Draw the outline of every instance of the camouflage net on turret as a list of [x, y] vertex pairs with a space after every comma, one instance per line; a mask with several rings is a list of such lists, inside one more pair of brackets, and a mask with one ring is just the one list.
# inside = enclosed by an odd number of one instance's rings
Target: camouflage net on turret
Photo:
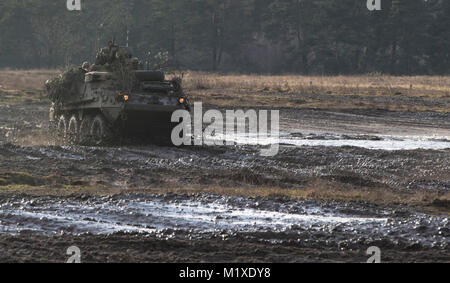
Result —
[[115, 54], [115, 56], [111, 63], [111, 69], [115, 77], [117, 78], [120, 89], [124, 92], [131, 92], [136, 86], [137, 81], [135, 75], [134, 71], [138, 69], [138, 62], [136, 58], [132, 58], [131, 53], [127, 50], [123, 49], [119, 49]]
[[120, 48], [117, 46], [112, 44], [108, 47], [103, 48], [97, 53], [95, 65], [90, 69], [93, 71], [99, 71], [112, 72], [114, 76], [117, 80], [120, 90], [124, 92], [130, 92], [136, 85], [136, 81], [134, 73], [139, 67], [139, 62], [137, 58], [133, 58], [131, 52], [126, 48]]
[[[137, 87], [139, 82], [136, 78], [135, 71], [139, 69], [139, 60], [133, 57], [128, 48], [122, 48], [111, 42], [108, 47], [102, 48], [97, 52], [95, 64], [88, 70], [83, 70], [81, 66], [72, 67], [57, 77], [46, 82], [46, 86], [49, 99], [53, 102], [64, 102], [66, 98], [76, 94], [79, 83], [83, 83], [86, 72], [110, 72], [117, 81], [117, 85], [120, 91], [125, 93], [130, 92]], [[158, 53], [157, 61], [167, 61], [168, 55], [167, 53]], [[162, 69], [162, 63], [159, 65], [159, 69]]]
[[72, 95], [76, 95], [76, 87], [77, 83], [80, 83], [84, 81], [85, 72], [80, 66], [76, 66], [69, 69], [57, 77], [47, 81], [46, 86], [49, 99], [53, 102], [58, 102], [62, 101], [67, 97]]

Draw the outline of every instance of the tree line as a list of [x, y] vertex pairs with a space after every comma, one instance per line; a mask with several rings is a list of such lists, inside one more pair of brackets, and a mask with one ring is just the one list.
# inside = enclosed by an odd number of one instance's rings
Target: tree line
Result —
[[368, 11], [365, 0], [108, 0], [82, 1], [82, 11], [67, 11], [66, 0], [1, 0], [0, 5], [0, 68], [54, 68], [94, 60], [96, 51], [113, 39], [120, 45], [129, 45], [135, 55], [143, 60], [161, 52], [168, 52], [170, 67], [180, 69], [249, 73], [292, 73], [326, 75], [337, 74], [383, 73], [396, 75], [409, 74], [450, 74], [450, 0], [382, 0], [382, 11]]

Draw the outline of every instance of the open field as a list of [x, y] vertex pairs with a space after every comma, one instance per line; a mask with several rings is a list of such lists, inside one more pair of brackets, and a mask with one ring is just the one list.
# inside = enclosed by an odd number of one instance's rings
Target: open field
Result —
[[38, 102], [48, 102], [44, 91], [44, 83], [50, 78], [57, 75], [61, 71], [55, 70], [12, 70], [4, 69], [0, 71], [0, 103], [5, 104], [35, 103]]
[[[282, 75], [273, 76], [265, 75], [225, 75], [197, 72], [186, 72], [184, 76], [184, 87], [194, 101], [201, 101], [205, 104], [227, 107], [241, 106], [246, 107], [286, 107], [300, 109], [327, 109], [331, 110], [360, 109], [375, 109], [393, 111], [428, 111], [448, 113], [450, 108], [450, 76], [404, 76], [398, 77], [375, 74], [360, 76], [332, 76], [328, 77], [318, 76]], [[61, 70], [0, 70], [0, 102], [8, 104], [40, 102], [46, 101], [43, 91], [45, 81], [51, 77], [58, 74]]]
[[221, 110], [248, 107], [280, 110], [280, 130], [282, 134], [279, 155], [264, 158], [258, 154], [262, 147], [238, 142], [234, 146], [164, 147], [146, 144], [120, 144], [108, 147], [58, 146], [49, 137], [47, 117], [49, 104], [42, 91], [43, 82], [58, 72], [54, 70], [11, 71], [1, 70], [0, 78], [0, 262], [64, 261], [66, 248], [76, 243], [82, 250], [84, 260], [90, 262], [221, 262], [225, 261], [294, 262], [365, 262], [367, 247], [375, 245], [382, 249], [384, 262], [449, 262], [450, 168], [450, 79], [446, 77], [399, 77], [377, 76], [342, 77], [264, 76], [221, 75], [190, 72], [185, 77], [184, 85], [192, 100]]
[[347, 109], [377, 109], [393, 111], [423, 111], [450, 112], [450, 77], [429, 77], [425, 76], [409, 77], [398, 77], [378, 75], [356, 76], [311, 77], [290, 75], [276, 76], [242, 75], [221, 75], [202, 73], [188, 73], [185, 82], [185, 86], [194, 93], [193, 97], [207, 104], [218, 105], [225, 107], [231, 107], [235, 105], [246, 107], [280, 107], [342, 110]]

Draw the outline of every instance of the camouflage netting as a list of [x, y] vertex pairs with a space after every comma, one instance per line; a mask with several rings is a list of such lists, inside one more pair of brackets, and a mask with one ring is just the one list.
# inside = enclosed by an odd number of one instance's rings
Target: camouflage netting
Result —
[[139, 67], [139, 61], [137, 58], [133, 58], [132, 54], [128, 48], [121, 48], [111, 43], [108, 47], [103, 48], [97, 53], [95, 65], [91, 69], [91, 71], [101, 71], [112, 72], [117, 79], [120, 87], [121, 91], [125, 92], [129, 92], [135, 87], [136, 81], [134, 74], [134, 70], [137, 70]]
[[78, 83], [82, 83], [84, 80], [85, 71], [79, 66], [71, 68], [66, 71], [57, 77], [50, 80], [46, 82], [46, 86], [49, 99], [53, 102], [59, 102], [65, 99], [66, 96], [76, 95], [76, 88]]
[[138, 69], [138, 65], [139, 63], [137, 58], [132, 58], [131, 52], [125, 49], [118, 49], [111, 63], [111, 69], [115, 76], [118, 80], [119, 86], [123, 92], [131, 92], [133, 88], [135, 88], [137, 82], [134, 71]]
[[[120, 47], [111, 42], [108, 47], [102, 48], [99, 50], [96, 56], [95, 64], [89, 68], [83, 69], [82, 67], [78, 66], [71, 68], [59, 76], [47, 82], [46, 85], [49, 99], [54, 102], [61, 102], [77, 93], [77, 87], [84, 82], [84, 77], [87, 72], [110, 72], [117, 81], [120, 91], [125, 92], [130, 92], [138, 85], [138, 81], [134, 72], [139, 69], [140, 64], [138, 59], [132, 56], [132, 54], [128, 48]], [[167, 61], [168, 55], [167, 53], [158, 53], [158, 57], [154, 57], [160, 62]], [[159, 64], [159, 69], [162, 69], [162, 63]]]

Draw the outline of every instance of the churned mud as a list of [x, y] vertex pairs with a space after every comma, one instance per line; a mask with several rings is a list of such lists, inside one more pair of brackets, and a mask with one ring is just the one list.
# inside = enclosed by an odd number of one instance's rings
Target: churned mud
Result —
[[[142, 249], [134, 260], [152, 261], [159, 260], [168, 261], [170, 257], [162, 259], [160, 254], [154, 258], [148, 255], [155, 253], [155, 248], [149, 247], [164, 242], [173, 242], [173, 248], [170, 252], [174, 258], [190, 261], [195, 259], [180, 254], [185, 248], [178, 249], [180, 245], [192, 245], [193, 253], [198, 254], [199, 245], [204, 242], [202, 259], [210, 258], [229, 251], [207, 250], [211, 244], [227, 246], [241, 238], [241, 260], [254, 260], [265, 261], [279, 257], [278, 261], [306, 260], [303, 254], [285, 250], [289, 246], [295, 247], [297, 252], [306, 248], [318, 251], [310, 260], [323, 260], [324, 252], [336, 250], [341, 251], [327, 260], [339, 261], [339, 255], [344, 260], [349, 260], [349, 253], [354, 255], [370, 246], [376, 246], [387, 251], [398, 250], [398, 255], [407, 254], [411, 256], [420, 251], [431, 260], [443, 260], [448, 253], [449, 221], [446, 216], [432, 216], [411, 211], [403, 207], [391, 208], [378, 206], [367, 203], [349, 203], [304, 201], [284, 199], [241, 198], [202, 194], [194, 195], [176, 195], [123, 194], [105, 197], [76, 196], [35, 198], [26, 196], [4, 197], [0, 200], [1, 220], [0, 239], [12, 238], [15, 245], [19, 239], [29, 238], [33, 241], [46, 236], [44, 249], [49, 249], [47, 255], [39, 255], [43, 260], [56, 261], [61, 258], [47, 244], [53, 241], [57, 242], [66, 238], [81, 244], [80, 249], [87, 251], [86, 256], [94, 261], [93, 255], [101, 253], [105, 256], [105, 248], [112, 251], [105, 261], [121, 261], [127, 258], [118, 257], [118, 253], [127, 246], [133, 247], [136, 241], [141, 242]], [[2, 243], [6, 247], [0, 255], [0, 260], [38, 260], [36, 251], [11, 251], [11, 243]], [[266, 259], [259, 257], [251, 258], [254, 246], [259, 246], [260, 253], [267, 253], [277, 246], [284, 250], [285, 258], [275, 251]], [[112, 241], [121, 238], [120, 247], [104, 246], [104, 241]], [[216, 257], [217, 261], [240, 260], [229, 256], [226, 258]], [[102, 244], [97, 248], [92, 247], [90, 241], [97, 241]], [[21, 252], [30, 255], [24, 259], [16, 258]], [[54, 249], [61, 249], [60, 244], [55, 245]], [[412, 257], [412, 261], [425, 259]], [[436, 257], [429, 256], [434, 252]]]
[[60, 262], [65, 260], [67, 247], [74, 245], [79, 246], [86, 261], [132, 262], [213, 261], [307, 262], [338, 261], [365, 262], [368, 257], [365, 253], [370, 246], [377, 246], [383, 251], [384, 261], [432, 261], [449, 262], [450, 162], [450, 119], [449, 114], [369, 111], [337, 112], [281, 109], [280, 113], [281, 131], [279, 154], [272, 157], [260, 156], [261, 145], [253, 145], [251, 138], [239, 136], [230, 137], [237, 143], [233, 146], [162, 147], [153, 145], [121, 144], [111, 147], [56, 146], [48, 137], [46, 105], [0, 106], [0, 261], [45, 261]]
[[415, 213], [401, 207], [393, 209], [376, 206], [366, 203], [355, 203], [323, 202], [283, 199], [241, 198], [203, 194], [191, 195], [178, 195], [122, 194], [105, 197], [74, 196], [58, 197], [42, 197], [38, 198], [22, 196], [2, 198], [0, 203], [2, 224], [0, 233], [12, 235], [33, 234], [50, 236], [64, 234], [81, 235], [85, 234], [108, 235], [120, 232], [153, 235], [167, 239], [176, 238], [228, 237], [238, 233], [275, 243], [287, 241], [305, 241], [311, 243], [345, 246], [380, 243], [384, 246], [388, 245], [408, 247], [447, 248], [447, 238], [450, 234], [448, 216], [428, 216], [422, 213]]

